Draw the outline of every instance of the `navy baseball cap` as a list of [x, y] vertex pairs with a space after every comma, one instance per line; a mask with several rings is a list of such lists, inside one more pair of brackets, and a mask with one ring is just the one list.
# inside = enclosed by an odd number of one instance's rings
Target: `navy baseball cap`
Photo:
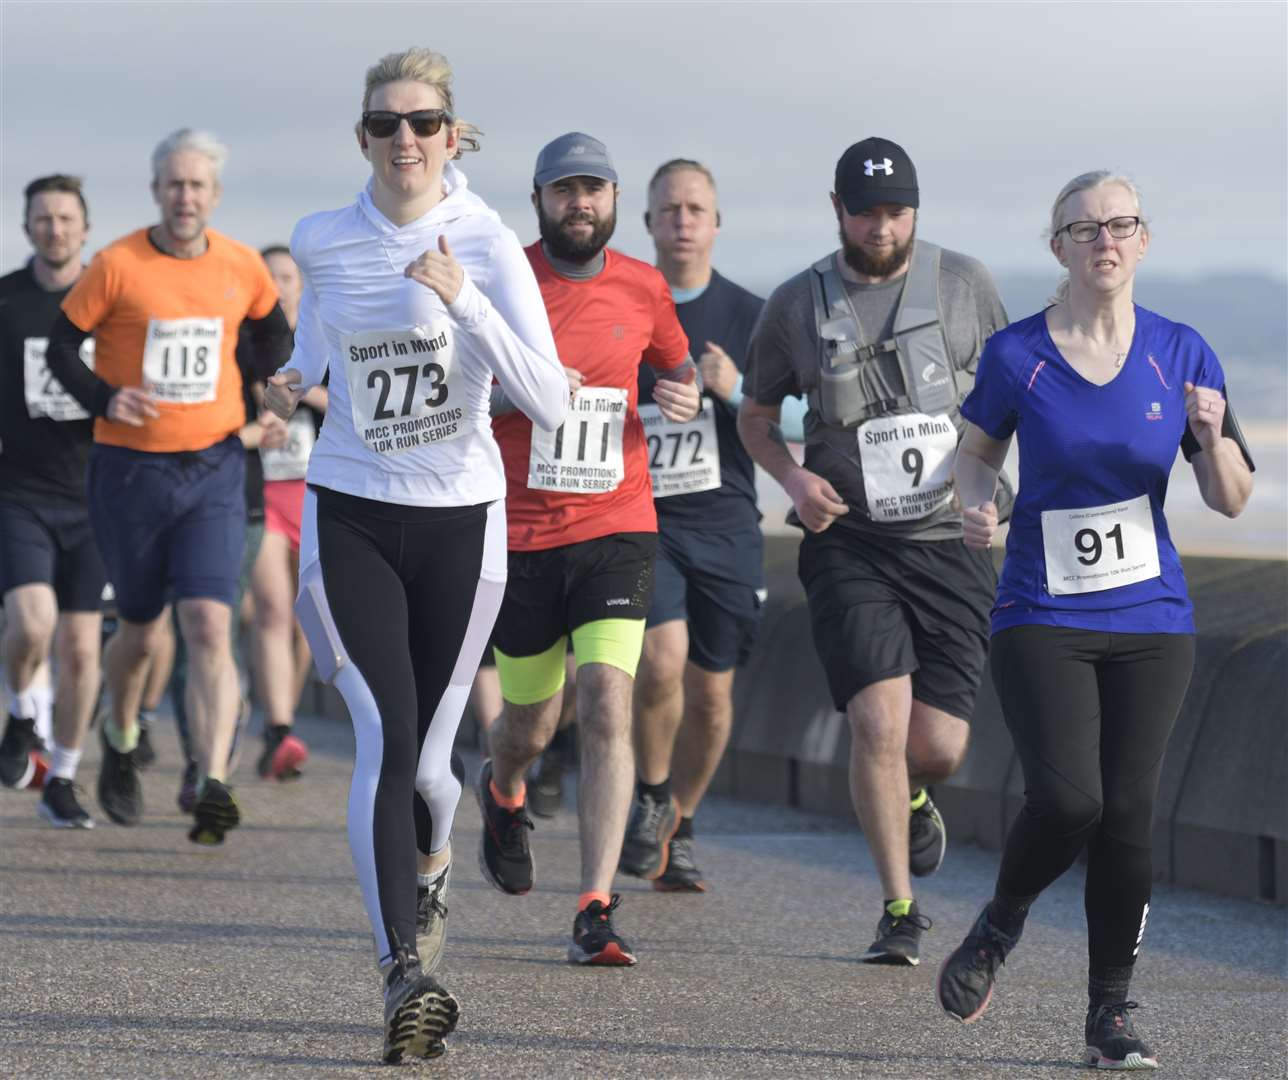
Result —
[[589, 176], [617, 183], [618, 177], [605, 145], [597, 139], [580, 132], [570, 132], [559, 137], [547, 144], [539, 153], [534, 172], [534, 183], [539, 187], [572, 176]]
[[905, 151], [893, 141], [878, 137], [871, 137], [849, 147], [838, 161], [835, 174], [835, 193], [841, 200], [847, 212], [855, 214], [881, 204], [891, 203], [915, 208], [919, 207], [919, 192], [915, 168]]

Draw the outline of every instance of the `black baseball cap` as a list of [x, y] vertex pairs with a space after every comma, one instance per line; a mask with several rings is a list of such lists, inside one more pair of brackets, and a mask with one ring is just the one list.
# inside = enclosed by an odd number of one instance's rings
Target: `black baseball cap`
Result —
[[871, 137], [850, 146], [838, 161], [835, 174], [835, 193], [841, 200], [847, 212], [855, 214], [881, 204], [890, 203], [915, 208], [919, 207], [919, 192], [915, 168], [905, 151], [893, 141], [878, 137]]

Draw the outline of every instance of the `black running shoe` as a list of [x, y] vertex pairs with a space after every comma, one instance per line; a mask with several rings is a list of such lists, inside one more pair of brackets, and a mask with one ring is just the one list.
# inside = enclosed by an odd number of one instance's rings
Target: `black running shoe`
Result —
[[139, 770], [143, 770], [155, 763], [157, 754], [150, 737], [150, 727], [139, 719], [139, 738], [134, 753], [135, 764]]
[[861, 962], [878, 964], [915, 966], [919, 964], [919, 944], [922, 933], [930, 929], [932, 924], [929, 918], [921, 914], [914, 902], [906, 916], [895, 916], [885, 911], [879, 922], [876, 940], [860, 958]]
[[512, 812], [497, 804], [491, 793], [492, 761], [484, 761], [475, 789], [483, 820], [479, 857], [480, 867], [486, 879], [501, 891], [513, 895], [524, 895], [533, 885], [535, 865], [529, 846], [528, 833], [535, 826], [526, 813], [526, 807]]
[[206, 846], [215, 846], [223, 843], [226, 833], [240, 825], [240, 810], [230, 788], [220, 781], [208, 777], [204, 783], [193, 811], [195, 822], [187, 837], [195, 843]]
[[434, 884], [426, 887], [418, 886], [416, 944], [423, 972], [428, 975], [434, 973], [440, 965], [445, 944], [448, 910], [447, 904], [451, 867], [449, 863]]
[[529, 769], [527, 777], [527, 797], [528, 807], [533, 814], [546, 818], [554, 818], [561, 807], [563, 788], [562, 782], [563, 766], [559, 754], [547, 749]]
[[918, 877], [926, 877], [937, 871], [942, 863], [946, 849], [946, 829], [942, 818], [927, 792], [925, 802], [917, 809], [912, 811], [909, 824], [909, 863], [911, 875]]
[[9, 715], [3, 738], [0, 742], [0, 784], [13, 788], [25, 788], [31, 780], [34, 772], [34, 759], [31, 752], [40, 750], [41, 742], [35, 731], [35, 721]]
[[665, 872], [653, 881], [653, 890], [665, 892], [706, 892], [706, 887], [701, 872], [696, 865], [693, 854], [693, 841], [690, 837], [674, 838], [670, 841], [668, 858]]
[[283, 781], [297, 779], [302, 775], [300, 767], [308, 758], [309, 752], [307, 745], [293, 733], [289, 726], [274, 726], [265, 731], [264, 748], [257, 761], [257, 772], [262, 778]]
[[986, 904], [961, 945], [945, 959], [938, 974], [936, 992], [939, 1003], [948, 1014], [964, 1023], [971, 1023], [982, 1015], [991, 999], [997, 971], [1020, 938], [1006, 935], [990, 923]]
[[646, 793], [637, 793], [631, 811], [619, 861], [619, 871], [648, 880], [654, 880], [665, 872], [669, 856], [669, 845], [679, 825], [680, 817], [678, 805], [672, 796], [664, 802], [655, 799]]
[[1140, 1007], [1136, 1002], [1128, 1001], [1114, 1004], [1105, 1004], [1088, 1009], [1085, 1030], [1086, 1046], [1083, 1063], [1093, 1068], [1122, 1071], [1156, 1069], [1158, 1062], [1144, 1041], [1137, 1036], [1128, 1012]]
[[39, 815], [56, 828], [71, 828], [92, 829], [95, 823], [78, 800], [73, 782], [69, 779], [49, 777], [45, 783], [38, 809]]
[[104, 811], [110, 819], [118, 824], [129, 826], [137, 823], [143, 813], [143, 795], [133, 752], [120, 753], [112, 747], [106, 736], [105, 725], [100, 725], [100, 736], [102, 755], [97, 783], [97, 798]]
[[588, 904], [575, 918], [572, 939], [568, 952], [569, 962], [581, 965], [608, 966], [633, 966], [638, 962], [627, 943], [616, 933], [612, 924], [612, 913], [620, 905], [620, 895], [614, 894], [606, 907], [598, 899]]
[[397, 1064], [406, 1057], [434, 1058], [442, 1055], [446, 1049], [444, 1040], [455, 1028], [459, 1015], [459, 1003], [433, 976], [423, 973], [418, 960], [404, 952], [398, 955], [386, 977], [384, 1010], [385, 1032], [383, 1059], [387, 1064]]

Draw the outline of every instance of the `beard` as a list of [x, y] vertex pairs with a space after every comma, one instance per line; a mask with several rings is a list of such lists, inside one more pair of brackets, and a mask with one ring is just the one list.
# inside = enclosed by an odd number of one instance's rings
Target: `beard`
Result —
[[[595, 258], [607, 244], [615, 231], [616, 219], [616, 205], [608, 217], [601, 219], [582, 213], [570, 213], [557, 222], [546, 214], [538, 199], [537, 211], [540, 235], [551, 255], [568, 262], [583, 264]], [[591, 234], [584, 238], [577, 238], [565, 230], [569, 224], [588, 222], [592, 224]]]
[[845, 235], [844, 226], [839, 226], [839, 234], [844, 260], [849, 267], [861, 275], [880, 278], [887, 277], [902, 268], [908, 259], [915, 236], [915, 226], [906, 243], [902, 245], [897, 245], [887, 254], [878, 256], [870, 253], [861, 246], [852, 244]]

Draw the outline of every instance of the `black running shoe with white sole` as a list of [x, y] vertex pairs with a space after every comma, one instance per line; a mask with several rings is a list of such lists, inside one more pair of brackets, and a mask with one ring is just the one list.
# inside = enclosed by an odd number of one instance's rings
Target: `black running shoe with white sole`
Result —
[[941, 1007], [952, 1017], [964, 1023], [972, 1023], [982, 1015], [990, 1002], [998, 969], [1019, 940], [1018, 935], [1011, 937], [994, 927], [988, 919], [988, 908], [986, 904], [961, 945], [945, 959], [938, 974], [936, 992]]
[[384, 1014], [385, 1036], [382, 1058], [386, 1064], [397, 1064], [406, 1058], [436, 1058], [445, 1052], [445, 1037], [455, 1029], [459, 1016], [459, 1003], [433, 976], [423, 973], [418, 960], [403, 953], [397, 957], [386, 977]]
[[1152, 1070], [1158, 1068], [1158, 1061], [1144, 1041], [1137, 1035], [1128, 1012], [1140, 1007], [1136, 1002], [1127, 1001], [1088, 1008], [1085, 1030], [1086, 1047], [1082, 1063], [1093, 1068], [1118, 1071]]
[[240, 810], [230, 788], [220, 781], [208, 777], [202, 787], [193, 812], [195, 823], [188, 834], [188, 838], [195, 843], [205, 846], [216, 846], [222, 844], [226, 834], [240, 824]]
[[513, 811], [500, 806], [491, 794], [492, 762], [488, 760], [483, 763], [475, 790], [483, 821], [478, 863], [486, 879], [501, 891], [511, 895], [523, 895], [532, 889], [535, 868], [527, 833], [535, 827], [526, 813], [526, 807]]
[[0, 785], [13, 788], [25, 788], [35, 772], [32, 752], [40, 748], [40, 740], [35, 731], [35, 721], [9, 715], [3, 737], [0, 741]]
[[705, 892], [706, 888], [701, 871], [696, 864], [693, 853], [693, 841], [691, 837], [674, 837], [670, 842], [668, 858], [665, 871], [653, 881], [653, 889], [662, 892]]
[[679, 807], [673, 796], [664, 801], [656, 799], [646, 793], [638, 792], [633, 802], [619, 861], [619, 871], [646, 880], [655, 880], [665, 872], [669, 857], [669, 845], [680, 823]]
[[572, 939], [568, 952], [568, 961], [579, 965], [602, 966], [632, 966], [638, 963], [634, 953], [613, 927], [612, 914], [620, 905], [620, 896], [614, 893], [607, 907], [597, 900], [591, 901], [575, 918]]
[[896, 916], [884, 911], [878, 925], [877, 937], [860, 959], [863, 963], [915, 966], [919, 964], [919, 944], [922, 933], [930, 929], [932, 924], [930, 919], [920, 913], [914, 902], [906, 915]]
[[445, 943], [448, 911], [447, 902], [451, 869], [450, 861], [431, 886], [418, 886], [416, 944], [422, 970], [427, 975], [433, 974], [441, 963]]
[[131, 826], [137, 823], [143, 813], [143, 793], [133, 752], [121, 753], [114, 749], [106, 737], [105, 726], [100, 726], [100, 735], [102, 754], [97, 782], [97, 797], [100, 805], [110, 819], [120, 825]]
[[55, 777], [46, 778], [38, 810], [39, 815], [56, 828], [69, 828], [92, 829], [95, 822], [78, 800], [73, 780]]
[[942, 817], [927, 793], [923, 804], [911, 812], [909, 824], [909, 864], [911, 875], [918, 877], [926, 877], [936, 872], [942, 863], [946, 850], [946, 830]]

